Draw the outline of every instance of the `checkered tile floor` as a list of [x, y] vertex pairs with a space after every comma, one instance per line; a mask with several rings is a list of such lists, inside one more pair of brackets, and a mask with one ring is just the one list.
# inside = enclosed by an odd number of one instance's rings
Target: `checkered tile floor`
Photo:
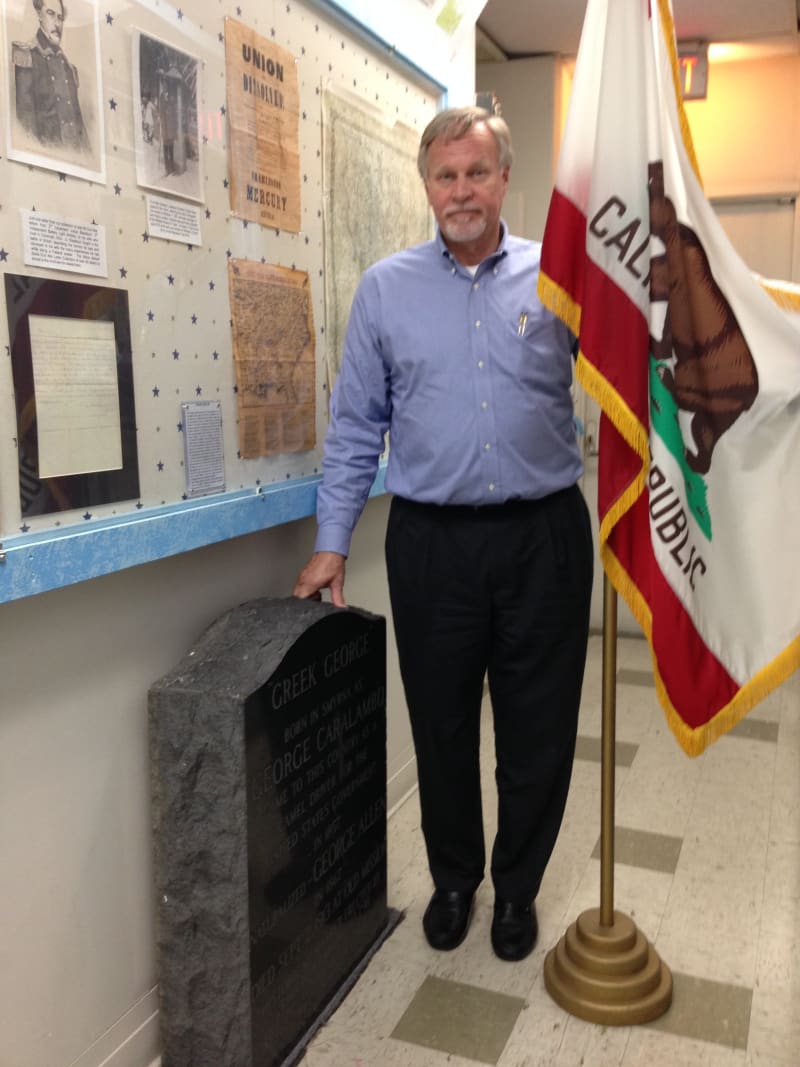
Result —
[[[543, 983], [543, 958], [581, 912], [599, 905], [601, 639], [591, 638], [577, 756], [564, 826], [537, 902], [541, 936], [532, 957], [513, 965], [496, 960], [490, 948], [491, 885], [480, 886], [470, 934], [453, 953], [436, 953], [426, 945], [419, 923], [431, 891], [420, 833], [417, 796], [413, 793], [389, 819], [389, 904], [407, 915], [373, 958], [359, 982], [308, 1048], [302, 1067], [538, 1067], [735, 1067], [797, 1067], [800, 1062], [800, 677], [795, 677], [697, 760], [686, 757], [671, 734], [655, 696], [647, 646], [641, 639], [621, 638], [617, 655], [615, 907], [633, 919], [674, 975], [672, 1008], [656, 1022], [634, 1027], [602, 1027], [569, 1016], [548, 996]], [[490, 710], [485, 710], [484, 773], [487, 798], [493, 791]]]

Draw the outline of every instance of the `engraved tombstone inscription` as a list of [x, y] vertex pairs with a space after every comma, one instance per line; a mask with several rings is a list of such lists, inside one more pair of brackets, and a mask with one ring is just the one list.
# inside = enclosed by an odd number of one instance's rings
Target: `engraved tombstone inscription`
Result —
[[149, 697], [158, 909], [159, 976], [164, 1067], [267, 1067], [284, 1062], [387, 929], [386, 870], [385, 620], [365, 612], [293, 599], [252, 601], [222, 616], [171, 673], [151, 688]]

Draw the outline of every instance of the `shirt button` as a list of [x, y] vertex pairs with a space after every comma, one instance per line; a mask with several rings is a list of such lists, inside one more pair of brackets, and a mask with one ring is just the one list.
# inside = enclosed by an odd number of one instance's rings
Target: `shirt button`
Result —
[[484, 361], [483, 360], [479, 360], [477, 365], [479, 369], [483, 369], [484, 365]]
[[488, 441], [486, 444], [485, 442], [484, 449], [487, 451], [489, 451], [491, 447], [491, 445]]
[[485, 411], [488, 407], [488, 403], [485, 401], [484, 400], [481, 404], [481, 408]]
[[475, 324], [476, 328], [480, 328], [481, 324], [481, 322], [480, 320], [476, 320]]
[[493, 492], [495, 488], [495, 484], [493, 483], [489, 483], [488, 488], [490, 492]]
[[477, 290], [479, 288], [479, 284], [478, 282], [474, 282], [472, 288], [474, 289], [472, 290]]

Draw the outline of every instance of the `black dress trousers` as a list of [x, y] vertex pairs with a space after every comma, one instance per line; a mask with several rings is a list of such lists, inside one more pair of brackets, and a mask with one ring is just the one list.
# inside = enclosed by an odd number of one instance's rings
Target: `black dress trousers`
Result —
[[535, 898], [558, 833], [566, 802], [573, 759], [588, 634], [593, 555], [589, 515], [579, 488], [573, 487], [540, 499], [478, 508], [419, 504], [396, 497], [392, 502], [386, 537], [386, 561], [399, 661], [417, 757], [423, 832], [435, 887], [472, 892], [484, 877], [485, 855], [479, 757], [481, 708], [484, 677], [488, 676], [494, 726], [498, 828], [491, 855], [491, 874], [497, 896], [523, 904]]

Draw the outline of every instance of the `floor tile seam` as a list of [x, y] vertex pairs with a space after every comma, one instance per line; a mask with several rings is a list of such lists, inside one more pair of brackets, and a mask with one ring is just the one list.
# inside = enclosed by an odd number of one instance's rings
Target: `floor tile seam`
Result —
[[727, 889], [753, 887], [757, 889], [759, 898], [763, 903], [765, 884], [764, 871], [760, 868], [757, 873], [753, 871], [752, 866], [743, 865], [735, 866], [728, 864], [716, 868], [712, 866], [713, 860], [704, 861], [702, 856], [695, 856], [690, 853], [678, 863], [672, 874], [680, 879], [691, 879]]
[[[681, 795], [682, 807], [687, 813], [691, 812], [700, 781], [698, 775], [690, 774], [679, 776], [679, 785], [681, 785]], [[651, 773], [645, 782], [640, 782], [641, 775], [645, 773], [643, 764], [639, 764], [637, 776], [631, 774], [628, 778], [628, 785], [632, 791], [640, 784], [646, 797], [652, 795], [653, 777], [654, 768], [650, 768]], [[665, 774], [659, 776], [658, 780], [665, 778], [670, 779], [670, 768], [666, 768]]]
[[[689, 883], [700, 883], [705, 884], [706, 880], [705, 874], [697, 874], [676, 868], [673, 878], [673, 885], [670, 890], [670, 897], [674, 893], [677, 887], [678, 891], [688, 887]], [[763, 890], [764, 879], [760, 876], [758, 880], [759, 890], [756, 903], [761, 907], [764, 899]], [[731, 884], [729, 879], [727, 885], [728, 893], [725, 898], [726, 899], [738, 889], [743, 887]]]
[[[435, 970], [427, 972], [426, 977], [436, 978], [442, 981], [470, 987], [474, 990], [500, 997], [507, 997], [521, 1001], [520, 1011], [530, 1007], [535, 993], [538, 979], [543, 972], [544, 964], [544, 955], [536, 973], [531, 979], [530, 985], [525, 993], [518, 991], [509, 992], [508, 978], [498, 977], [494, 979], [485, 975], [479, 985], [474, 978], [460, 974], [456, 977], [452, 977], [447, 974], [439, 973]], [[487, 937], [487, 948], [489, 943]]]
[[[655, 866], [651, 863], [635, 862], [625, 856], [625, 847], [618, 848], [615, 841], [614, 856], [614, 867], [623, 866], [636, 870], [645, 871], [667, 877], [673, 877], [680, 861], [681, 852], [684, 839], [656, 832], [656, 836], [669, 838], [673, 840], [679, 840], [681, 844], [674, 867], [667, 869], [663, 866]], [[597, 839], [589, 859], [600, 861], [600, 855], [598, 847], [601, 839]], [[634, 834], [648, 834], [652, 831], [633, 829]], [[630, 830], [633, 828], [623, 827], [621, 829]], [[618, 823], [616, 828], [620, 829]]]
[[615, 819], [614, 826], [615, 833], [620, 831], [624, 834], [639, 835], [655, 838], [662, 838], [671, 841], [685, 841], [685, 837], [673, 834], [667, 834], [662, 831], [647, 828], [631, 826]]
[[[669, 969], [675, 974], [683, 974], [694, 979], [726, 985], [742, 989], [754, 989], [758, 975], [756, 951], [748, 951], [745, 958], [739, 958], [735, 961], [728, 960], [723, 967], [707, 964], [712, 954], [706, 953], [701, 960], [695, 956], [689, 960], [673, 939], [661, 936], [651, 942], [655, 950]], [[717, 963], [717, 957], [714, 957], [713, 964]]]
[[[772, 796], [774, 792], [774, 766], [777, 759], [777, 747], [776, 745], [772, 760], [772, 789], [769, 801], [765, 801], [767, 827], [764, 833], [753, 832], [753, 840], [764, 842], [764, 857], [756, 861], [761, 867], [761, 877], [758, 884], [761, 891], [759, 895], [758, 919], [761, 923], [766, 895], [767, 863], [769, 855], [769, 845], [773, 821], [773, 813]], [[688, 827], [691, 834], [691, 828], [702, 828], [706, 810], [699, 814], [697, 810], [701, 798], [700, 795], [703, 785], [709, 785], [708, 780], [701, 778], [692, 798]], [[689, 853], [685, 855], [683, 847], [676, 866], [676, 875], [681, 867], [681, 859], [685, 860], [684, 867]], [[717, 881], [715, 877], [705, 872], [703, 876], [704, 880]], [[703, 767], [703, 771], [707, 771], [708, 767]], [[686, 842], [687, 833], [683, 837]]]
[[[474, 1006], [479, 1006], [483, 994], [491, 994], [491, 1000], [484, 998], [483, 1005], [487, 1019], [491, 1016], [496, 1035], [506, 1034], [505, 1045], [511, 1037], [518, 1021], [530, 1006], [530, 996], [521, 996], [492, 988], [484, 983], [466, 982], [462, 978], [448, 977], [429, 973], [422, 981], [414, 995], [397, 1022], [386, 1036], [422, 1048], [433, 1048], [451, 1055], [462, 1055], [448, 1046], [446, 1041], [427, 1042], [428, 1030], [433, 1035], [436, 1023], [426, 1018], [428, 1013], [423, 1009], [420, 1018], [413, 1018], [415, 1014], [412, 1006], [430, 978], [435, 981], [433, 987], [429, 987], [429, 993], [434, 999], [449, 996], [446, 992], [436, 992], [436, 982], [459, 988], [461, 997], [468, 988], [468, 996], [474, 999]], [[417, 1041], [409, 1030], [410, 1024], [413, 1031], [417, 1025]], [[398, 1032], [402, 1027], [404, 1020], [406, 1033], [403, 1037]], [[535, 989], [535, 977], [530, 992]], [[453, 987], [452, 993], [459, 996]], [[513, 1023], [507, 1025], [513, 1016]], [[475, 999], [476, 992], [479, 999]]]
[[[768, 822], [766, 837], [767, 847], [767, 854], [764, 865], [764, 889], [766, 898], [766, 890], [767, 868], [769, 857], [769, 848], [770, 844], [773, 839], [773, 828], [774, 830], [777, 815], [776, 806], [776, 791], [777, 793], [775, 778], [773, 778], [773, 786], [771, 796], [771, 802], [769, 807]], [[775, 770], [776, 772], [775, 777], [777, 777], [777, 750], [776, 752]]]
[[[658, 939], [654, 939], [651, 944], [663, 963], [671, 972], [673, 979], [684, 979], [695, 982], [706, 983], [710, 986], [715, 986], [740, 991], [751, 995], [751, 1020], [752, 1018], [752, 1005], [757, 986], [757, 975], [755, 966], [753, 970], [752, 977], [749, 981], [745, 978], [738, 979], [734, 977], [726, 978], [695, 971], [685, 966], [674, 965], [670, 962], [668, 945], [665, 953], [664, 945], [658, 943]], [[748, 1032], [752, 1024], [748, 1023]]]
[[[785, 929], [787, 920], [786, 916], [795, 911], [800, 918], [800, 895], [791, 896], [775, 895], [771, 892], [766, 892], [764, 897], [760, 914], [759, 937], [781, 933]], [[794, 928], [793, 933], [796, 942], [800, 944], [800, 930]]]
[[682, 876], [699, 878], [715, 884], [722, 883], [733, 889], [739, 883], [758, 887], [763, 898], [763, 876], [766, 863], [766, 854], [754, 855], [751, 863], [734, 861], [720, 853], [709, 853], [707, 849], [688, 848], [677, 863], [673, 873]]
[[[628, 780], [625, 784], [627, 791], [623, 788], [617, 796], [615, 806], [619, 807], [623, 804], [632, 804], [635, 810], [640, 807], [641, 801], [636, 791], [635, 784]], [[670, 833], [666, 836], [675, 836], [685, 840], [688, 827], [690, 823], [691, 813], [687, 812], [685, 816], [675, 822], [678, 824], [676, 828], [677, 832]], [[644, 826], [630, 826], [631, 829], [644, 830], [645, 832], [664, 833], [662, 829]]]
[[735, 834], [736, 850], [757, 854], [761, 851], [765, 852], [761, 862], [766, 862], [766, 852], [769, 841], [769, 825], [759, 826], [751, 822], [738, 822], [735, 826], [709, 820], [698, 825], [698, 820], [692, 820], [683, 839], [688, 848], [710, 843], [721, 846]]
[[[710, 979], [684, 971], [674, 970], [673, 976], [706, 983], [710, 986], [734, 988], [750, 994], [751, 1007], [755, 990], [752, 986], [720, 981], [716, 979]], [[703, 1041], [718, 1048], [731, 1048], [732, 1052], [737, 1050], [734, 1046], [728, 1046], [710, 1036], [703, 1036], [672, 1031], [661, 1031], [655, 1030], [654, 1033], [664, 1033], [676, 1041]], [[524, 1007], [530, 1007], [535, 991], [535, 986], [528, 998], [521, 998], [525, 1003], [509, 1033], [506, 1042], [506, 1048], [519, 1028], [524, 1029], [529, 1021], [524, 1014]], [[624, 1058], [631, 1040], [638, 1027], [632, 1026], [624, 1028], [628, 1031], [625, 1036], [620, 1063], [624, 1063]], [[558, 1047], [559, 1054], [566, 1038], [568, 1028], [565, 1024]], [[417, 1047], [426, 1048], [430, 1046], [402, 1038], [405, 1043], [413, 1044]], [[565, 1011], [568, 1016], [567, 1025], [572, 1018], [578, 1018]], [[386, 1037], [391, 1040], [395, 1040], [390, 1032]], [[502, 1052], [498, 1063], [498, 1067], [502, 1064]], [[748, 1023], [748, 1040], [750, 1032], [750, 1023]], [[542, 991], [546, 992], [542, 984]]]
[[778, 836], [777, 830], [770, 835], [768, 843], [770, 846], [774, 846], [800, 848], [800, 833], [787, 828], [786, 832], [792, 836]]
[[776, 785], [776, 772], [775, 761], [766, 759], [761, 762], [752, 757], [742, 759], [732, 755], [720, 764], [706, 765], [699, 777], [699, 787], [709, 790], [720, 789], [729, 791], [737, 781], [745, 780], [749, 789], [757, 793], [773, 795]]
[[747, 754], [749, 744], [752, 755], [774, 762], [780, 745], [780, 725], [778, 731], [778, 738], [773, 740], [762, 739], [747, 732], [751, 729], [756, 730], [763, 724], [767, 726], [775, 725], [771, 720], [753, 718], [752, 724], [746, 716], [739, 724], [720, 737], [706, 752], [713, 753], [727, 750], [735, 754], [736, 759], [744, 759], [743, 753]]
[[651, 943], [655, 949], [664, 929], [665, 917], [667, 916], [676, 881], [675, 872], [670, 876], [670, 882], [665, 896], [663, 900], [661, 910], [655, 925], [654, 934]]
[[[614, 863], [615, 869], [619, 867], [625, 867], [635, 871], [641, 871], [656, 875], [660, 875], [666, 878], [670, 878], [674, 877], [675, 870], [666, 870], [662, 867], [657, 867], [649, 864], [641, 863], [636, 863], [626, 859], [620, 859], [615, 854], [615, 859]], [[594, 858], [599, 861], [599, 857], [592, 857]]]
[[774, 789], [755, 788], [758, 783], [748, 779], [748, 792], [736, 787], [735, 783], [726, 781], [716, 782], [706, 780], [699, 783], [693, 798], [693, 816], [703, 817], [707, 811], [714, 810], [713, 805], [719, 810], [719, 805], [724, 803], [726, 811], [733, 809], [741, 809], [754, 812], [765, 811], [772, 807], [774, 802]]
[[[738, 994], [749, 995], [750, 1015], [748, 1019], [746, 1040], [744, 1046], [728, 1044], [711, 1036], [718, 1027], [708, 1027], [702, 1035], [698, 1033], [683, 1033], [668, 1027], [660, 1028], [656, 1019], [650, 1032], [664, 1034], [680, 1040], [691, 1041], [701, 1041], [718, 1049], [725, 1049], [734, 1054], [740, 1052], [746, 1055], [752, 1024], [752, 1007], [754, 995], [754, 986], [735, 982], [728, 982], [693, 974], [689, 971], [671, 968], [674, 984], [679, 987], [684, 979], [691, 983], [700, 983], [706, 986], [705, 996], [713, 1004], [719, 1007], [719, 998], [727, 989], [729, 998], [734, 990]], [[695, 987], [692, 991], [694, 996], [702, 1002], [704, 998], [704, 991]], [[698, 1005], [693, 1002], [691, 1014], [696, 1017], [699, 1013], [697, 1009]], [[668, 961], [661, 960], [669, 967]], [[717, 987], [716, 991], [711, 987]]]

